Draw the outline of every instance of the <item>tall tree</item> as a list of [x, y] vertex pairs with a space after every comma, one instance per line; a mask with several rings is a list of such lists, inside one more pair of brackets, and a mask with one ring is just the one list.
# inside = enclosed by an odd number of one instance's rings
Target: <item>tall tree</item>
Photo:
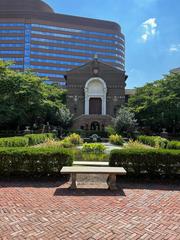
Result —
[[166, 128], [170, 131], [177, 130], [179, 129], [180, 117], [180, 74], [176, 73], [172, 73], [167, 75], [161, 80], [155, 81], [156, 82], [146, 84], [144, 87], [138, 88], [136, 90], [136, 94], [129, 99], [128, 105], [134, 112], [137, 119], [141, 126], [145, 126], [149, 127], [153, 130], [161, 132], [162, 128]]
[[49, 122], [50, 124], [59, 123], [60, 125], [60, 117], [58, 113], [61, 109], [66, 109], [65, 105], [65, 96], [66, 92], [56, 86], [51, 86], [44, 83], [43, 79], [28, 71], [23, 73], [13, 71], [9, 67], [11, 63], [6, 63], [0, 60], [0, 129], [14, 129], [18, 127], [23, 127], [27, 125], [31, 126], [34, 123], [40, 122], [43, 123]]

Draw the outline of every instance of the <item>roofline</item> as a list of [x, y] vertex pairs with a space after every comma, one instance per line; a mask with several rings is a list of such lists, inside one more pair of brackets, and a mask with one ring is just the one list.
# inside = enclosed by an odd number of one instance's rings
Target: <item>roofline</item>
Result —
[[67, 73], [63, 76], [66, 76], [68, 72], [69, 73], [73, 71], [81, 68], [84, 67], [90, 63], [96, 61], [98, 63], [100, 63], [109, 67], [119, 72], [125, 72], [123, 73], [127, 72], [119, 69], [118, 69], [115, 67], [111, 65], [98, 60], [93, 59], [84, 64], [76, 67], [66, 72]]
[[96, 19], [83, 17], [79, 16], [67, 15], [58, 13], [50, 12], [22, 11], [0, 11], [0, 18], [34, 18], [49, 22], [50, 21], [58, 23], [58, 21], [61, 22], [61, 20], [65, 23], [67, 24], [87, 26], [94, 28], [101, 28], [103, 33], [103, 31], [104, 29], [109, 30], [113, 33], [114, 32], [116, 32], [122, 35], [124, 39], [124, 35], [121, 31], [121, 28], [119, 24], [115, 22], [111, 21]]

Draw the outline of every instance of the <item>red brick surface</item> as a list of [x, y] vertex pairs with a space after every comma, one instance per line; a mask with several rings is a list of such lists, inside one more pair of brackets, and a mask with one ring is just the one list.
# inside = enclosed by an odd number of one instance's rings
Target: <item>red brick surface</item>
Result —
[[[6, 182], [0, 182], [0, 239], [38, 239], [85, 240], [89, 239], [94, 240], [131, 240], [141, 239], [144, 240], [150, 239], [155, 240], [169, 239], [167, 240], [180, 240], [180, 188], [176, 185], [121, 183], [121, 190], [113, 192], [103, 189], [78, 189], [76, 192], [65, 188], [69, 185], [60, 182], [52, 183], [16, 182], [12, 183]], [[93, 187], [102, 187], [99, 185]]]

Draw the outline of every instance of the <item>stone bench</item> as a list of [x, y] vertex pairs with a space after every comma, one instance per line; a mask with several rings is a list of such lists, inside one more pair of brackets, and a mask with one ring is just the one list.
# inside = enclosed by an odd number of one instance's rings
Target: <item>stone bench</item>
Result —
[[71, 180], [72, 182], [70, 188], [73, 189], [77, 189], [76, 175], [79, 174], [109, 174], [109, 176], [107, 182], [108, 185], [110, 190], [115, 190], [117, 189], [116, 182], [116, 175], [126, 175], [126, 172], [124, 168], [120, 167], [101, 167], [83, 166], [72, 166], [70, 167], [63, 167], [61, 171], [62, 174], [71, 174]]

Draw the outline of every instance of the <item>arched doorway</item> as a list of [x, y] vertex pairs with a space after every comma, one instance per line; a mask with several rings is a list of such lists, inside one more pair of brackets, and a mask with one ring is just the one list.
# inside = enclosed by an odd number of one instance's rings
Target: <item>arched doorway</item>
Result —
[[89, 114], [96, 114], [101, 115], [102, 113], [102, 99], [100, 98], [90, 98], [89, 103]]
[[[86, 82], [85, 89], [85, 115], [93, 114], [97, 114], [106, 115], [106, 102], [107, 88], [106, 84], [103, 79], [99, 78], [91, 78]], [[100, 107], [101, 105], [101, 110], [99, 109]], [[91, 106], [91, 110], [90, 108]]]
[[91, 123], [91, 130], [96, 131], [100, 131], [100, 126], [99, 122], [95, 121]]

